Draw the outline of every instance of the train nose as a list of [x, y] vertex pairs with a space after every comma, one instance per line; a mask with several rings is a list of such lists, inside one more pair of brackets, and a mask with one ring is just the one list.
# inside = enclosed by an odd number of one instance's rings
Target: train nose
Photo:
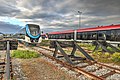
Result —
[[35, 42], [35, 40], [32, 41]]
[[38, 40], [36, 39], [34, 40], [32, 41], [34, 42], [38, 42]]

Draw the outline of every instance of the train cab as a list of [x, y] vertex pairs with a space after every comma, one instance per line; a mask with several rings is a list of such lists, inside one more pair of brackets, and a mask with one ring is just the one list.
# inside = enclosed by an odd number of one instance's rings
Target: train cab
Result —
[[41, 42], [40, 37], [41, 36], [40, 33], [40, 29], [39, 25], [33, 24], [27, 24], [25, 27], [26, 33], [25, 37], [25, 41], [29, 43], [40, 43]]

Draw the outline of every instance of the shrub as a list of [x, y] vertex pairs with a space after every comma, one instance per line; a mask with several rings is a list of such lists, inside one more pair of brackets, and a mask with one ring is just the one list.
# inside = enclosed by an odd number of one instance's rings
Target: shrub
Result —
[[116, 62], [119, 62], [120, 60], [120, 53], [114, 53], [112, 56], [112, 60]]
[[35, 58], [39, 57], [39, 54], [37, 52], [26, 50], [14, 50], [11, 55], [12, 57], [19, 58], [27, 59], [31, 58]]
[[109, 58], [110, 57], [110, 53], [107, 53], [107, 51], [104, 55], [105, 58]]

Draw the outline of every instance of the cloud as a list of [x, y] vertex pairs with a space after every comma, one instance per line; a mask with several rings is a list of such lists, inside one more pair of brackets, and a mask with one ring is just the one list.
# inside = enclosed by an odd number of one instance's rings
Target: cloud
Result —
[[0, 32], [5, 33], [14, 33], [21, 29], [21, 26], [17, 25], [12, 25], [12, 24], [0, 21]]
[[105, 1], [101, 0], [86, 0], [82, 3], [85, 4], [86, 4], [84, 8], [86, 8], [88, 12], [85, 14], [92, 15], [96, 16], [94, 15], [99, 16], [106, 16], [115, 15], [119, 15], [120, 11], [120, 10], [119, 6], [120, 8], [119, 2], [120, 4], [120, 0], [103, 0]]
[[79, 16], [78, 11], [81, 11], [82, 13], [81, 25], [83, 28], [88, 27], [94, 27], [100, 25], [104, 25], [119, 24], [120, 22], [120, 14], [119, 16], [120, 10], [120, 4], [119, 6], [120, 0], [48, 0], [11, 0], [12, 1], [6, 0], [1, 0], [0, 3], [1, 3], [0, 8], [0, 16], [4, 16], [17, 18], [18, 19], [27, 23], [35, 23], [40, 25], [41, 27], [41, 29], [45, 30], [45, 32], [55, 31], [59, 30], [74, 29], [78, 29], [78, 22], [79, 24], [78, 18]]
[[[7, 1], [4, 0], [1, 0], [0, 3], [0, 16], [4, 16], [13, 17], [17, 15], [20, 11], [15, 5], [14, 6], [12, 2], [12, 5], [9, 1], [5, 0]], [[11, 1], [12, 1], [13, 0], [11, 0]]]

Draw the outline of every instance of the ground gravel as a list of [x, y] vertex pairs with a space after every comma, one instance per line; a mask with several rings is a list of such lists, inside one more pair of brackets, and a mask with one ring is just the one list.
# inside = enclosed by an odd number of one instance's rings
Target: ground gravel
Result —
[[37, 59], [32, 59], [22, 60], [21, 65], [23, 71], [28, 79], [29, 80], [79, 80], [75, 78], [74, 77], [69, 75], [65, 72], [60, 70], [54, 65], [41, 58], [35, 58]]

